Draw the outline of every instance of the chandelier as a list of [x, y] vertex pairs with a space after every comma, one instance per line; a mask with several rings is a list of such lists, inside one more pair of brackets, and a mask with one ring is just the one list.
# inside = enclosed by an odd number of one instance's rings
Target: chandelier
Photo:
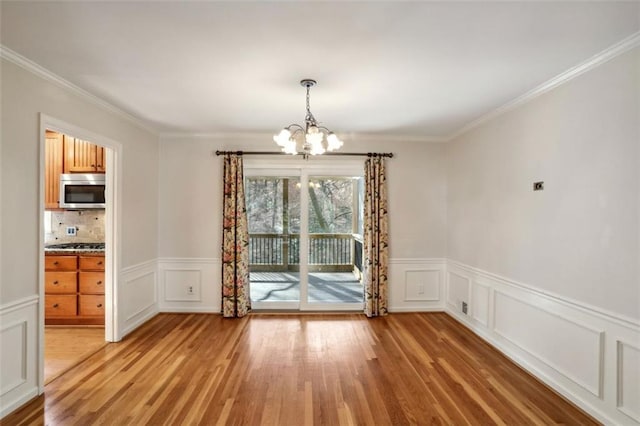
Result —
[[[319, 125], [310, 110], [310, 88], [316, 85], [316, 81], [311, 79], [304, 79], [300, 81], [301, 86], [306, 87], [306, 108], [305, 125], [292, 124], [282, 129], [279, 134], [275, 135], [273, 139], [282, 149], [284, 153], [295, 155], [299, 153], [305, 157], [309, 155], [320, 155], [328, 151], [333, 151], [342, 147], [343, 143], [335, 134], [325, 127]], [[298, 144], [300, 144], [302, 149], [300, 153], [298, 150]]]

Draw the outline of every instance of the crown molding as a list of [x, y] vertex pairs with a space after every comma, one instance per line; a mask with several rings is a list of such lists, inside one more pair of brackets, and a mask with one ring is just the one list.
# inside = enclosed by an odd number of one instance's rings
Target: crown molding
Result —
[[[274, 133], [260, 132], [230, 132], [208, 133], [178, 133], [166, 132], [158, 134], [161, 140], [178, 140], [183, 139], [203, 140], [207, 139], [214, 140], [237, 141], [249, 141], [266, 140], [271, 141], [275, 131]], [[391, 143], [410, 142], [423, 143], [441, 143], [449, 141], [445, 137], [388, 134], [351, 133], [339, 134], [342, 140], [346, 142], [356, 141], [386, 142]]]
[[52, 72], [38, 64], [12, 50], [1, 44], [0, 45], [0, 58], [5, 59], [43, 79], [53, 83], [60, 87], [69, 90], [84, 99], [122, 118], [151, 133], [157, 137], [159, 132], [143, 121], [127, 112], [96, 96]]
[[528, 102], [541, 95], [599, 66], [640, 45], [640, 31], [638, 31], [602, 51], [583, 62], [552, 78], [546, 82], [529, 91], [471, 122], [467, 124], [457, 131], [445, 138], [447, 142], [457, 138], [471, 130], [523, 104]]

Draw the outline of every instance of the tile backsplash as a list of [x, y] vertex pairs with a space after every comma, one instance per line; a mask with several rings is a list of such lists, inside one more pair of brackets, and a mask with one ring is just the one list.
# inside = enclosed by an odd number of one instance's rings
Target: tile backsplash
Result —
[[[105, 242], [105, 211], [102, 209], [87, 209], [85, 210], [77, 210], [55, 211], [45, 212], [45, 222], [46, 222], [50, 214], [50, 227], [45, 223], [45, 229], [52, 232], [45, 232], [45, 244], [79, 242]], [[76, 226], [76, 236], [68, 236], [65, 229], [72, 226]]]

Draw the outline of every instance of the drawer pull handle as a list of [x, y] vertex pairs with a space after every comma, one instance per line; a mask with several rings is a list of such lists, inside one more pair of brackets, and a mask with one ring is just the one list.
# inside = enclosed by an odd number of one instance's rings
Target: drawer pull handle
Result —
[[102, 304], [98, 304], [97, 307], [100, 308], [102, 307]]
[[53, 306], [53, 308], [58, 308], [59, 306], [56, 302]]
[[60, 263], [58, 261], [54, 261], [53, 263], [54, 265], [58, 265]]
[[97, 265], [101, 265], [104, 263], [102, 261], [98, 261], [97, 264]]
[[57, 280], [53, 282], [54, 285], [58, 285], [59, 284], [59, 280], [58, 282]]
[[97, 285], [101, 285], [102, 283], [102, 281], [97, 281]]

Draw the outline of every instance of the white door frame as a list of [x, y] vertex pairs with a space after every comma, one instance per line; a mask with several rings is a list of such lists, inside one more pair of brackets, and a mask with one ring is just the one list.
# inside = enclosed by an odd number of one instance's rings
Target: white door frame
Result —
[[[301, 188], [307, 188], [310, 177], [345, 176], [364, 176], [364, 161], [351, 159], [341, 159], [334, 157], [327, 157], [310, 160], [301, 160], [294, 158], [279, 161], [271, 159], [244, 159], [244, 177], [262, 176], [299, 177]], [[297, 309], [301, 311], [329, 311], [333, 310], [348, 311], [361, 311], [364, 307], [364, 303], [308, 303], [308, 246], [309, 242], [308, 223], [308, 196], [301, 191], [300, 234], [300, 302], [266, 302], [252, 303], [252, 307], [256, 309]]]
[[122, 151], [122, 144], [109, 138], [72, 124], [41, 113], [40, 118], [40, 135], [39, 153], [40, 157], [39, 196], [39, 301], [39, 317], [38, 321], [39, 345], [38, 351], [39, 371], [38, 378], [40, 395], [44, 392], [44, 264], [44, 227], [42, 216], [44, 211], [45, 173], [45, 160], [46, 130], [51, 130], [84, 140], [88, 140], [93, 143], [107, 148], [106, 152], [105, 231], [105, 341], [114, 342], [122, 339], [122, 334], [119, 326], [118, 293], [119, 276], [121, 231], [119, 219], [121, 215]]

